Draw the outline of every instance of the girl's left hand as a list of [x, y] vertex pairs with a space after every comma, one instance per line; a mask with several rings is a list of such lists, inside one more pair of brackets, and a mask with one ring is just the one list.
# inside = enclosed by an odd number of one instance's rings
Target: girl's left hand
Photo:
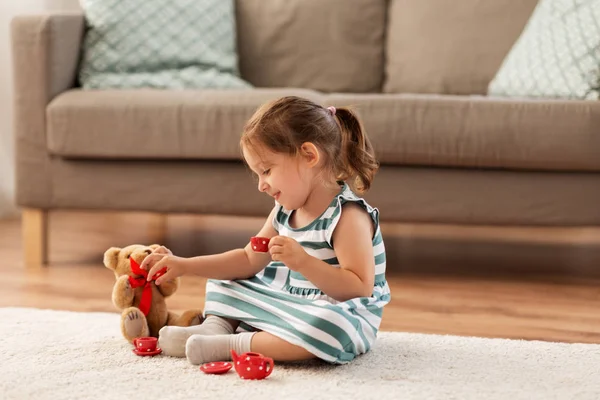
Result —
[[294, 239], [284, 236], [275, 236], [269, 240], [269, 251], [272, 257], [272, 260], [282, 262], [291, 270], [298, 271], [306, 262], [308, 255], [302, 246]]

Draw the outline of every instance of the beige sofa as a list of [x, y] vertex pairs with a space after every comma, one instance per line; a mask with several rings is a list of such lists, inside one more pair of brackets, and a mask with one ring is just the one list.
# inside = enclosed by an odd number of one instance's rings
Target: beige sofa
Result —
[[383, 221], [488, 225], [579, 226], [600, 224], [600, 106], [599, 102], [486, 98], [486, 87], [522, 29], [537, 2], [461, 0], [460, 5], [444, 0], [355, 0], [350, 8], [348, 0], [237, 0], [236, 15], [241, 76], [257, 88], [249, 90], [189, 90], [185, 91], [129, 90], [83, 91], [77, 88], [77, 70], [85, 24], [82, 14], [59, 14], [17, 17], [12, 25], [15, 84], [15, 111], [17, 204], [23, 208], [27, 265], [41, 265], [47, 260], [47, 212], [56, 209], [135, 210], [162, 213], [198, 213], [249, 216], [267, 215], [273, 203], [259, 191], [240, 160], [238, 140], [244, 122], [262, 102], [287, 94], [303, 95], [329, 106], [353, 105], [360, 112], [382, 165], [367, 199], [380, 209]]

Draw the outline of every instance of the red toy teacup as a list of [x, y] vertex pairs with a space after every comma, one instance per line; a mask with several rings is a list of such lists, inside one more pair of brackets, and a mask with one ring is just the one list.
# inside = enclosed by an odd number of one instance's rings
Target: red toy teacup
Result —
[[249, 352], [238, 355], [232, 348], [231, 352], [235, 370], [242, 379], [263, 379], [269, 376], [272, 372], [274, 367], [274, 360], [259, 353]]
[[268, 252], [268, 247], [270, 239], [265, 237], [252, 237], [251, 240], [252, 249], [256, 252]]
[[135, 347], [138, 352], [151, 352], [156, 351], [158, 339], [154, 337], [140, 337], [135, 339], [134, 338], [133, 343]]

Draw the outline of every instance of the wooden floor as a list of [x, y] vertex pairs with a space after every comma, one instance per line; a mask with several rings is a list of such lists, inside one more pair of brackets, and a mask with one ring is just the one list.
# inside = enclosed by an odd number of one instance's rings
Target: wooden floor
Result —
[[[500, 234], [492, 229], [472, 231], [446, 227], [384, 226], [384, 235], [399, 237], [389, 251], [402, 266], [388, 265], [393, 300], [384, 312], [382, 330], [575, 342], [600, 343], [600, 281], [580, 271], [590, 271], [581, 253], [562, 249], [572, 256], [556, 263], [563, 274], [557, 277], [547, 272], [542, 275], [531, 267], [528, 274], [514, 275], [516, 268], [543, 263], [550, 257], [537, 247], [545, 236], [544, 229], [528, 233], [504, 231], [505, 239], [501, 247], [490, 247], [488, 239]], [[137, 213], [52, 212], [50, 218], [50, 266], [37, 270], [26, 270], [22, 263], [20, 220], [0, 221], [0, 249], [2, 256], [0, 271], [4, 283], [0, 298], [0, 306], [13, 306], [71, 310], [117, 312], [110, 301], [114, 275], [102, 265], [102, 254], [108, 247], [139, 243], [152, 243], [159, 240], [159, 223], [153, 215]], [[237, 230], [225, 229], [233, 220], [225, 218], [180, 215], [169, 217], [165, 242], [177, 254], [187, 256], [227, 250], [232, 246], [243, 245], [262, 223], [258, 219], [235, 219]], [[203, 306], [204, 279], [184, 277], [182, 287], [169, 301], [170, 309], [177, 310]], [[545, 240], [562, 242], [566, 246], [573, 245], [573, 235], [549, 230]], [[597, 240], [597, 234], [580, 232], [579, 240], [588, 243]], [[490, 272], [502, 270], [503, 261], [509, 275], [503, 276]], [[465, 239], [469, 235], [475, 239], [467, 246], [457, 238]], [[565, 265], [574, 265], [572, 274], [564, 274]], [[482, 262], [481, 249], [485, 250], [490, 262]], [[437, 254], [437, 261], [432, 261], [432, 253]], [[396, 254], [399, 248], [403, 250], [401, 257]], [[439, 268], [425, 268], [436, 263]], [[502, 258], [511, 253], [514, 259]], [[511, 240], [515, 246], [510, 250]]]

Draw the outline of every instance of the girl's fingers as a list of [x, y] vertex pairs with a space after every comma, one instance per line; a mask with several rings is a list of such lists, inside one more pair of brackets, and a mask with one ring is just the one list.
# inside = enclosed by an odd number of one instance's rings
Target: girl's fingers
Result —
[[170, 250], [163, 246], [160, 247], [155, 249], [151, 254], [147, 255], [140, 265], [141, 270], [148, 270], [153, 264], [153, 260], [155, 260], [160, 257], [162, 258], [163, 257], [167, 255], [172, 255], [172, 252]]
[[164, 266], [164, 262], [166, 258], [166, 255], [161, 255], [162, 257], [162, 259], [157, 262], [152, 266], [148, 272], [147, 276], [147, 280], [149, 280]]
[[154, 253], [163, 254], [167, 254], [171, 255], [172, 253], [171, 251], [164, 246], [161, 246], [159, 247], [152, 252]]
[[169, 254], [157, 253], [151, 253], [153, 254], [148, 254], [144, 260], [140, 265], [140, 268], [148, 270], [149, 269], [157, 263], [159, 262]]
[[268, 247], [269, 249], [275, 246], [281, 245], [281, 236], [275, 236], [270, 239]]
[[162, 282], [170, 280], [172, 275], [174, 274], [172, 272], [169, 268], [166, 273], [157, 279], [156, 279], [155, 283], [156, 285], [160, 285]]
[[269, 251], [272, 255], [274, 254], [281, 253], [283, 251], [283, 247], [279, 245], [273, 245], [275, 246], [271, 246], [271, 249], [270, 247]]
[[271, 257], [273, 261], [280, 261], [284, 253], [284, 247], [280, 245], [276, 245], [272, 247], [271, 247], [270, 251]]
[[[152, 254], [147, 255], [144, 259], [140, 265], [140, 267], [142, 270], [146, 270], [150, 268], [152, 266], [153, 262], [153, 260], [160, 254], [154, 253], [150, 253]], [[160, 255], [161, 257], [164, 255]]]

